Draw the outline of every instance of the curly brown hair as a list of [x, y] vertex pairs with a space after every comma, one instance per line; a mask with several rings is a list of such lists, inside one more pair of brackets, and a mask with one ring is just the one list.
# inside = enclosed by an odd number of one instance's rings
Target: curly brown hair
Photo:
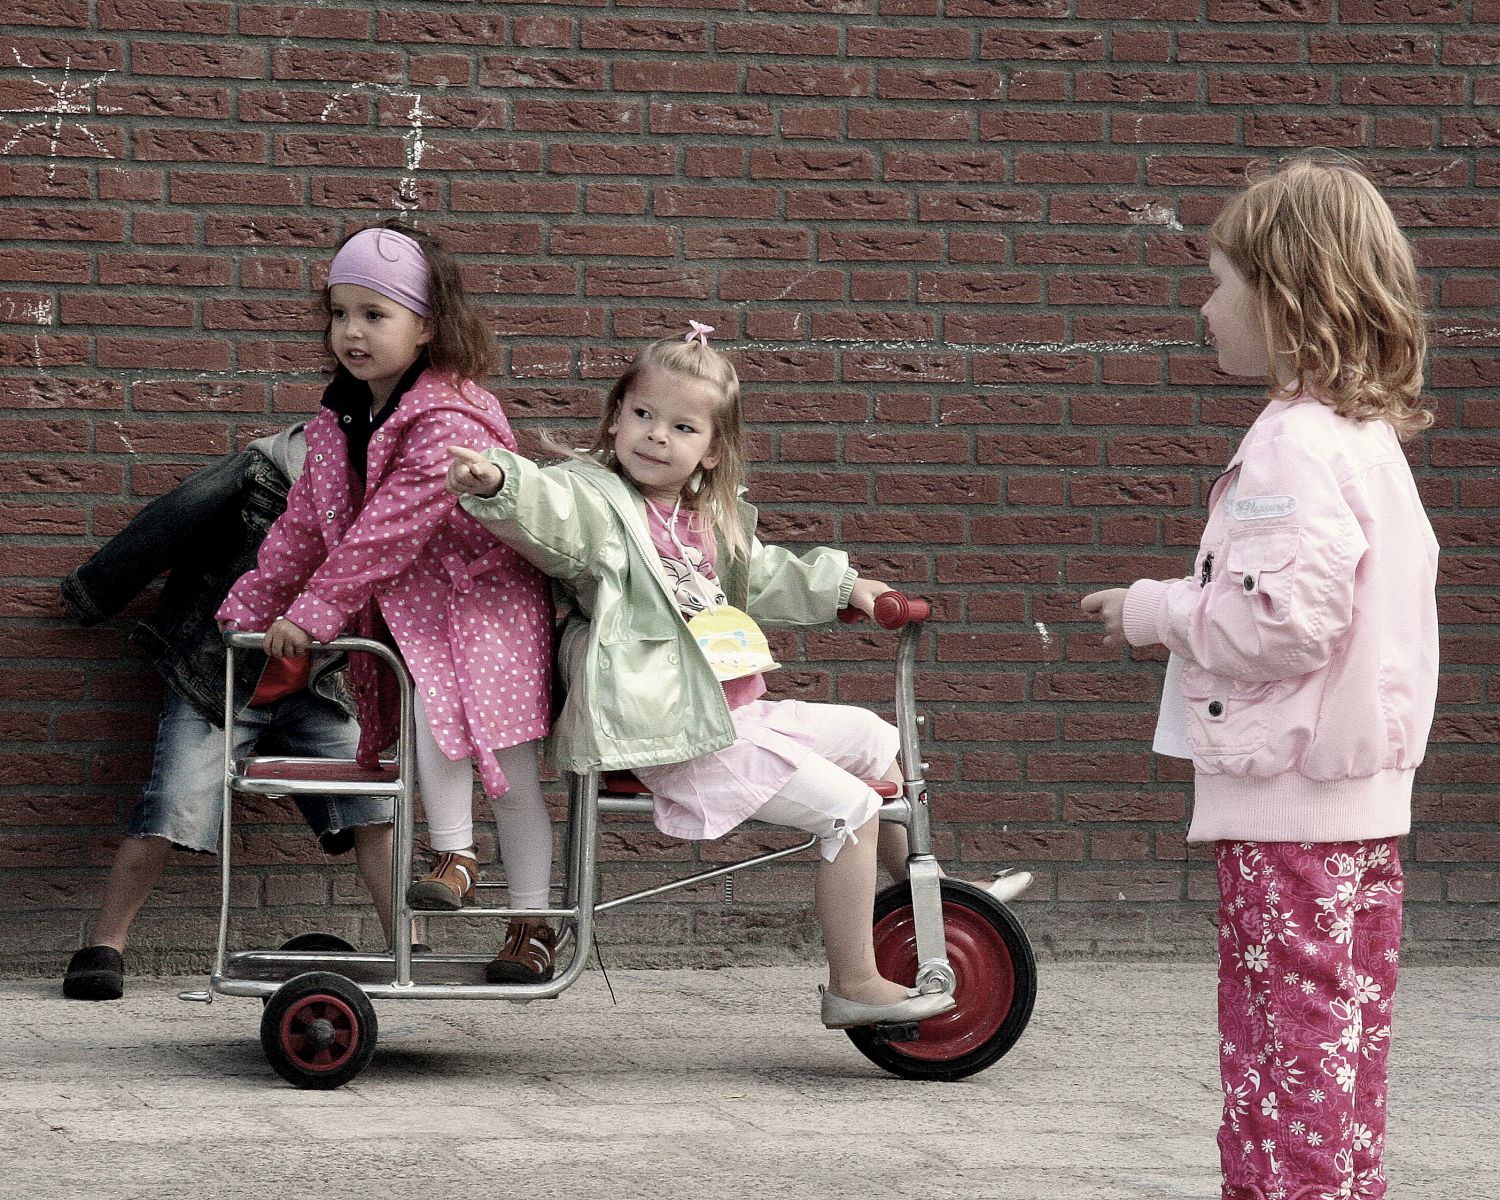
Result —
[[1255, 295], [1266, 337], [1268, 363], [1286, 363], [1298, 389], [1308, 389], [1346, 418], [1387, 420], [1403, 440], [1432, 425], [1433, 413], [1420, 405], [1426, 344], [1425, 317], [1412, 248], [1383, 197], [1354, 162], [1330, 156], [1293, 158], [1231, 199], [1212, 225], [1211, 243], [1233, 263]]
[[[403, 234], [417, 243], [427, 263], [429, 288], [428, 305], [432, 336], [424, 349], [430, 366], [457, 386], [468, 380], [481, 382], [495, 370], [496, 354], [489, 331], [467, 295], [457, 262], [438, 238], [393, 218], [376, 226]], [[325, 325], [325, 344], [331, 316], [326, 286], [319, 294]], [[361, 230], [354, 230], [339, 243], [338, 250]]]

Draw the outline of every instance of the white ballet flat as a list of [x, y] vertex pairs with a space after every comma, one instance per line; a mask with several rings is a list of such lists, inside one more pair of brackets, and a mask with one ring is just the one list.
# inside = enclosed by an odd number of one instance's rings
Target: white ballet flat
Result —
[[862, 1004], [842, 997], [820, 986], [822, 1024], [828, 1029], [844, 1029], [870, 1025], [903, 1024], [924, 1020], [954, 1007], [955, 1001], [951, 995], [939, 992], [924, 994], [910, 988], [905, 999], [887, 1005], [874, 1005]]
[[1007, 903], [1022, 894], [1031, 884], [1033, 877], [1029, 871], [1006, 868], [997, 872], [993, 880], [981, 889], [1002, 903]]

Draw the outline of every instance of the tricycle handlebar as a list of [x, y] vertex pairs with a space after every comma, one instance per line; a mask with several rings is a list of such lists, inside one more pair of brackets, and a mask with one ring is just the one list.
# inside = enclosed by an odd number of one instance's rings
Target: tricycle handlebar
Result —
[[[894, 630], [925, 621], [931, 614], [931, 605], [928, 600], [892, 590], [881, 594], [874, 602], [874, 620], [885, 629]], [[845, 623], [857, 623], [865, 619], [865, 614], [855, 608], [845, 608], [838, 613], [839, 619]]]

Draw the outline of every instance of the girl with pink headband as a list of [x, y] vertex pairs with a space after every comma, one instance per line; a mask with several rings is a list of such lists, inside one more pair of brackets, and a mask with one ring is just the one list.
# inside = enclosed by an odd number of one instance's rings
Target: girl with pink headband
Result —
[[[547, 908], [553, 839], [538, 772], [538, 742], [549, 730], [552, 615], [544, 578], [516, 552], [501, 544], [444, 489], [449, 444], [516, 450], [517, 442], [497, 399], [474, 381], [490, 372], [493, 352], [486, 329], [464, 294], [457, 264], [434, 238], [394, 222], [347, 237], [333, 258], [324, 295], [328, 346], [338, 364], [318, 414], [307, 426], [308, 464], [261, 549], [256, 569], [240, 578], [217, 615], [222, 623], [266, 633], [265, 652], [305, 665], [310, 646], [347, 633], [394, 642], [415, 682], [416, 771], [437, 863], [407, 894], [412, 908], [453, 910], [474, 897], [479, 868], [471, 821], [474, 766], [492, 803], [512, 908]], [[356, 656], [349, 667], [362, 730], [360, 760], [371, 764], [396, 737], [397, 682], [367, 656]], [[542, 982], [553, 976], [554, 931], [542, 921], [515, 920], [486, 975], [493, 982]]]

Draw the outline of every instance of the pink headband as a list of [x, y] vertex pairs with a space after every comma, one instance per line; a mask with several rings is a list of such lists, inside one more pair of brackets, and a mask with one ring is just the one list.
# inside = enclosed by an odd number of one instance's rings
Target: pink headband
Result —
[[327, 285], [354, 284], [374, 290], [423, 317], [430, 316], [428, 264], [418, 243], [407, 235], [387, 228], [372, 228], [361, 231], [349, 238], [335, 256], [329, 270]]

